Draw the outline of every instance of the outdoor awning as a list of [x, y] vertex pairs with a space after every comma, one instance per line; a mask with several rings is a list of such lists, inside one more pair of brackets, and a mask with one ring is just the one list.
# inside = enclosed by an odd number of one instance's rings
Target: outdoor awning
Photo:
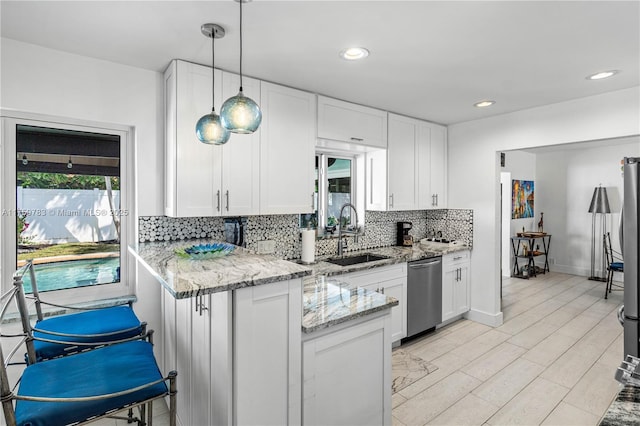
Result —
[[105, 134], [22, 125], [17, 125], [16, 152], [16, 171], [21, 172], [38, 172], [104, 176], [120, 176], [120, 136]]

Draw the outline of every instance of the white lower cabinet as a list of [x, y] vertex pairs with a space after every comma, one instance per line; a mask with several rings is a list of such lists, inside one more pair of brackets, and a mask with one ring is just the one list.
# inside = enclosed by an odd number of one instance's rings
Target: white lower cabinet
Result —
[[390, 321], [388, 311], [383, 311], [372, 319], [348, 322], [341, 326], [336, 326], [305, 336], [302, 346], [303, 350], [303, 425], [391, 425], [391, 347], [389, 327]]
[[442, 304], [442, 321], [444, 322], [459, 315], [466, 313], [470, 308], [470, 285], [469, 281], [470, 261], [470, 250], [465, 250], [459, 252], [443, 255], [443, 262]]
[[407, 312], [406, 313], [407, 292], [407, 263], [399, 264], [375, 268], [368, 270], [344, 274], [334, 278], [347, 283], [351, 286], [361, 287], [387, 295], [396, 298], [399, 304], [391, 309], [391, 330], [392, 342], [396, 343], [406, 336]]
[[301, 423], [301, 333], [302, 285], [301, 278], [274, 283], [185, 299], [176, 299], [165, 291], [163, 295], [162, 354], [163, 374], [175, 368], [178, 373], [177, 411], [179, 424], [184, 425], [273, 424], [284, 425]]

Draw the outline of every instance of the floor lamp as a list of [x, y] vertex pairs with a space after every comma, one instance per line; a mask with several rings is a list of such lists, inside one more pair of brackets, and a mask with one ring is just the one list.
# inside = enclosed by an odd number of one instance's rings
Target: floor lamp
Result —
[[[596, 215], [600, 213], [604, 215], [600, 221], [600, 236], [604, 236], [606, 232], [606, 214], [611, 213], [606, 188], [599, 186], [595, 188], [591, 201], [588, 212], [592, 213], [592, 234], [591, 241], [592, 245], [591, 250], [591, 268], [589, 280], [601, 281], [603, 282], [607, 280], [604, 277], [596, 276], [595, 270], [596, 256]], [[606, 268], [605, 264], [604, 253], [601, 253], [601, 271], [603, 275]], [[600, 245], [601, 251], [603, 249], [604, 240]]]

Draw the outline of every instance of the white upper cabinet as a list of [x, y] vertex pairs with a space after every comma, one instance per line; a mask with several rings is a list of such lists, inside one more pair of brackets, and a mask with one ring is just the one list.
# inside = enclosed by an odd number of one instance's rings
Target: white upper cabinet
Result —
[[[259, 161], [260, 139], [259, 131], [250, 135], [233, 134], [224, 146], [216, 146], [201, 143], [196, 137], [195, 126], [199, 118], [211, 111], [212, 68], [182, 61], [173, 60], [165, 72], [165, 215], [173, 217], [212, 216], [221, 215], [247, 215], [259, 213]], [[223, 100], [236, 94], [239, 87], [238, 75], [215, 70], [215, 106], [218, 113]], [[260, 81], [243, 77], [245, 94], [260, 104]]]
[[317, 137], [321, 139], [327, 139], [380, 148], [387, 148], [387, 113], [380, 110], [318, 95], [318, 126]]
[[393, 211], [446, 208], [446, 127], [408, 117], [388, 113], [388, 149], [366, 152], [367, 209]]
[[306, 92], [262, 81], [261, 86], [261, 106], [263, 117], [261, 128], [260, 170], [260, 214], [292, 214], [313, 212], [313, 202], [315, 178], [316, 95]]
[[[228, 142], [221, 147], [222, 153], [222, 163], [220, 169], [222, 173], [221, 200], [221, 215], [226, 216], [251, 215], [259, 214], [260, 174], [260, 155], [261, 133], [260, 128], [252, 134], [232, 134]], [[240, 86], [239, 75], [226, 72], [222, 72], [222, 98], [225, 100], [237, 94]], [[260, 81], [243, 76], [243, 93], [261, 106]]]
[[417, 171], [418, 181], [418, 207], [421, 209], [441, 209], [447, 207], [446, 190], [447, 133], [447, 130], [445, 126], [438, 125], [422, 121], [419, 127], [416, 149], [416, 156], [418, 163]]
[[417, 209], [417, 186], [419, 182], [416, 178], [416, 171], [419, 166], [415, 153], [417, 143], [419, 122], [418, 120], [389, 113], [388, 126], [388, 148], [387, 152], [388, 162], [388, 210], [393, 211]]

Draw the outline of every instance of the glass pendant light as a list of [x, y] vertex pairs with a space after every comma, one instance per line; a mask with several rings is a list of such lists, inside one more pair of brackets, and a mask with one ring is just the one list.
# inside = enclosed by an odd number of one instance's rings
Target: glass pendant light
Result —
[[201, 32], [212, 40], [212, 108], [211, 113], [205, 115], [200, 118], [196, 125], [196, 135], [201, 142], [207, 144], [221, 145], [228, 142], [230, 135], [229, 131], [222, 125], [220, 118], [215, 111], [215, 57], [214, 42], [216, 38], [222, 38], [226, 32], [220, 25], [208, 23], [201, 26]]
[[255, 101], [243, 94], [242, 82], [242, 3], [249, 0], [237, 0], [240, 5], [240, 77], [240, 87], [237, 95], [226, 100], [221, 107], [221, 121], [223, 126], [227, 128], [230, 132], [236, 133], [247, 134], [255, 132], [261, 124], [262, 116], [261, 110]]

